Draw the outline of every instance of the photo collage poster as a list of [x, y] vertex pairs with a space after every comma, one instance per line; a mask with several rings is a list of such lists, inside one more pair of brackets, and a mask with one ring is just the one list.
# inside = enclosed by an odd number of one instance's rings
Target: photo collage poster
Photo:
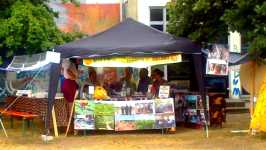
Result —
[[203, 103], [202, 99], [200, 95], [186, 95], [185, 97], [186, 105], [186, 109], [184, 113], [184, 122], [189, 123], [199, 124], [203, 124], [206, 121], [204, 111]]
[[74, 125], [75, 129], [79, 130], [95, 130], [93, 129], [102, 130], [110, 130], [123, 131], [134, 130], [151, 129], [155, 129], [168, 128], [175, 127], [175, 120], [173, 99], [168, 99], [145, 100], [139, 101], [94, 101], [80, 100], [75, 102], [75, 114]]
[[79, 130], [96, 130], [94, 129], [101, 130], [114, 130], [114, 113], [115, 108], [113, 104], [106, 102], [100, 102], [84, 100], [79, 100], [75, 101], [74, 129]]
[[228, 68], [229, 56], [229, 52], [228, 48], [225, 47], [225, 45], [219, 44], [214, 44], [210, 50], [210, 51], [208, 55], [206, 67], [206, 74], [213, 75], [221, 75], [223, 76], [228, 75]]
[[74, 123], [74, 129], [79, 130], [86, 129], [90, 130], [94, 130], [95, 128], [94, 108], [94, 103], [89, 102], [91, 101], [83, 100], [78, 100], [80, 101], [75, 101], [75, 106]]
[[115, 119], [114, 121], [115, 113], [115, 108], [114, 104], [110, 101], [92, 101], [96, 104], [94, 104], [95, 122], [95, 128], [98, 130], [114, 130], [115, 126]]
[[115, 130], [118, 131], [134, 130], [149, 129], [153, 129], [154, 127], [155, 122], [154, 111], [154, 101], [152, 100], [144, 100], [142, 101], [120, 101], [116, 103], [117, 111], [115, 117]]
[[158, 129], [175, 127], [175, 119], [174, 108], [173, 99], [169, 98], [170, 99], [162, 99], [148, 100], [138, 101], [122, 102], [118, 102], [121, 104], [117, 108], [118, 111], [115, 118], [116, 122], [115, 124], [116, 128], [116, 131], [132, 130], [153, 129]]
[[186, 123], [201, 124], [205, 124], [206, 122], [203, 103], [202, 99], [200, 95], [186, 95], [182, 93], [178, 93], [175, 97], [175, 105], [176, 121], [181, 123], [182, 122]]
[[155, 123], [155, 127], [156, 129], [167, 128], [171, 128], [176, 126], [175, 116], [174, 109], [174, 105], [172, 97], [167, 99], [156, 99], [155, 102], [155, 118], [156, 122]]

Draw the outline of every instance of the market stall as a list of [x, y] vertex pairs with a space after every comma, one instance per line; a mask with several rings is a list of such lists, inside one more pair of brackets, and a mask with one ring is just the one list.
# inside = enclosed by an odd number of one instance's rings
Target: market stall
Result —
[[[203, 66], [202, 61], [201, 48], [186, 38], [176, 38], [166, 33], [164, 33], [135, 21], [130, 18], [108, 30], [91, 37], [82, 39], [59, 46], [55, 48], [55, 51], [61, 53], [61, 59], [72, 58], [84, 59], [83, 64], [93, 67], [128, 67], [143, 68], [151, 66], [155, 64], [163, 64], [180, 62], [182, 59], [182, 54], [187, 54], [192, 55], [197, 82], [199, 94], [202, 98], [203, 104], [205, 101], [203, 79]], [[136, 116], [137, 106], [140, 103], [147, 101], [148, 108], [154, 106], [149, 112], [148, 122], [152, 121], [147, 128], [159, 128], [158, 124], [156, 124], [156, 118], [160, 119], [158, 112], [156, 112], [156, 108], [157, 98], [168, 100], [169, 97], [163, 97], [156, 96], [151, 98], [147, 98], [143, 101], [135, 99], [130, 94], [128, 101], [119, 101], [119, 98], [114, 98], [108, 94], [109, 98], [105, 98], [106, 102], [95, 102], [93, 98], [88, 98], [93, 101], [88, 101], [85, 106], [96, 106], [91, 108], [93, 112], [86, 112], [95, 114], [94, 117], [87, 117], [92, 118], [89, 122], [93, 122], [93, 120], [99, 120], [99, 115], [96, 108], [104, 104], [111, 109], [115, 109], [109, 119], [105, 117], [108, 121], [111, 117], [111, 122], [115, 122], [115, 126], [109, 123], [108, 128], [111, 126], [120, 131], [120, 127], [125, 125], [123, 120], [127, 120], [126, 126], [130, 122], [138, 122], [140, 116]], [[46, 127], [47, 131], [49, 128], [50, 115], [56, 93], [58, 81], [60, 73], [60, 68], [58, 64], [53, 64], [50, 73], [51, 78], [50, 79], [48, 97], [49, 102]], [[170, 119], [169, 124], [166, 123], [167, 127], [171, 127], [174, 125], [170, 123], [174, 112], [173, 105], [173, 99], [169, 99], [172, 101], [170, 105], [172, 109], [169, 113], [169, 111], [161, 112], [162, 115], [166, 114], [170, 117], [161, 117]], [[83, 121], [87, 118], [80, 116], [77, 111], [75, 118], [82, 118], [75, 121]], [[128, 97], [126, 90], [117, 94], [123, 97]], [[77, 110], [83, 103], [82, 101], [78, 101], [76, 107]], [[134, 129], [138, 125], [133, 123], [130, 125]], [[123, 105], [126, 105], [128, 109], [125, 111]], [[130, 109], [134, 108], [134, 112], [127, 111]], [[168, 61], [163, 61], [165, 57], [168, 57]], [[147, 115], [144, 112], [140, 115]], [[76, 124], [77, 128], [81, 127]], [[131, 112], [131, 116], [127, 114]], [[125, 116], [121, 116], [121, 112]], [[120, 110], [123, 108], [124, 111]]]

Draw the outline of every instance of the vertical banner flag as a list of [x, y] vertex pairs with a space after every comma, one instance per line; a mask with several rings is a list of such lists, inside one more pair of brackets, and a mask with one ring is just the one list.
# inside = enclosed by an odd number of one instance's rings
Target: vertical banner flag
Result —
[[[235, 70], [230, 70], [229, 73], [229, 84], [230, 94], [230, 98], [235, 99], [239, 99], [241, 92], [240, 76], [240, 72]], [[240, 33], [236, 32], [230, 32], [229, 39], [229, 48], [230, 52], [239, 53], [241, 52], [241, 37]]]

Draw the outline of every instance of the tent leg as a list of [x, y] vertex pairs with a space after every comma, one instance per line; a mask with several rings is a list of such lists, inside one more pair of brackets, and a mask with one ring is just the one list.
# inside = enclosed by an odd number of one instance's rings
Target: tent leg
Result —
[[71, 123], [74, 110], [74, 106], [75, 104], [73, 101], [71, 108], [71, 110], [68, 122], [67, 129], [65, 135], [66, 137], [67, 135], [68, 134]]
[[54, 131], [55, 137], [58, 137], [59, 136], [58, 131], [57, 124], [55, 110], [53, 105], [52, 112], [52, 116]]
[[6, 137], [8, 137], [6, 130], [3, 124], [1, 116], [0, 117], [0, 124], [3, 130]]

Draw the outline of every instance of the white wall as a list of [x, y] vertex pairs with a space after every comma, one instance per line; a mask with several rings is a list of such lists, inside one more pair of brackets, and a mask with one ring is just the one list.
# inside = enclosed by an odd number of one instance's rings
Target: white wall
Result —
[[169, 2], [172, 0], [138, 0], [138, 21], [143, 23], [147, 25], [150, 25], [150, 7], [153, 6], [166, 6], [167, 2]]

